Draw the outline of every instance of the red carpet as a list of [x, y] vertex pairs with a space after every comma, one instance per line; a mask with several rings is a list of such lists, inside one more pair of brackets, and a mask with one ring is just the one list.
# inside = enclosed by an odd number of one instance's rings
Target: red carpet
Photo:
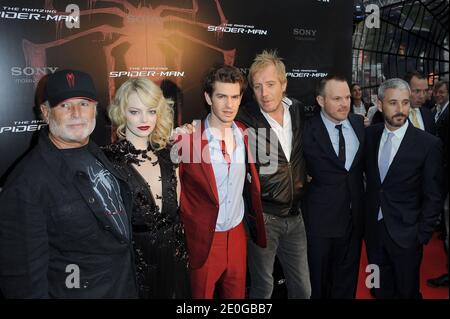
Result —
[[[421, 291], [424, 299], [449, 299], [449, 291], [448, 287], [440, 288], [431, 288], [426, 285], [426, 280], [432, 278], [438, 277], [447, 271], [446, 265], [447, 259], [443, 246], [443, 242], [437, 238], [437, 234], [435, 233], [431, 241], [424, 248], [424, 254], [421, 269]], [[364, 271], [367, 264], [367, 258], [364, 243], [361, 256], [361, 262], [357, 294], [357, 299], [373, 299], [365, 285], [365, 281], [367, 273]]]

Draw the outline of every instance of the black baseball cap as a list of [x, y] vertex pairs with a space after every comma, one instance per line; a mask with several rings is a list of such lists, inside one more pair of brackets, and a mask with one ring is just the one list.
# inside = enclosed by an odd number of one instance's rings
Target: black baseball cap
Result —
[[47, 81], [44, 93], [45, 100], [49, 102], [51, 107], [54, 107], [66, 100], [72, 98], [85, 98], [94, 101], [98, 101], [96, 91], [92, 77], [88, 74], [84, 72], [76, 70], [64, 69], [66, 70], [61, 70], [49, 75]]

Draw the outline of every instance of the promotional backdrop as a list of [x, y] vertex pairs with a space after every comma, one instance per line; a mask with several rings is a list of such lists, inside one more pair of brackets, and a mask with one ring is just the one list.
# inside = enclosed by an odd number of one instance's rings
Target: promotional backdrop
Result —
[[[334, 0], [284, 0], [280, 1], [242, 0], [75, 0], [21, 0], [0, 0], [0, 188], [9, 170], [34, 142], [35, 133], [44, 125], [36, 112], [40, 99], [41, 77], [59, 69], [70, 68], [86, 71], [93, 76], [100, 100], [97, 126], [93, 134], [94, 140], [103, 146], [111, 141], [111, 130], [105, 111], [114, 92], [128, 77], [143, 76], [150, 78], [161, 86], [166, 96], [175, 100], [176, 125], [201, 118], [207, 113], [201, 88], [203, 76], [214, 63], [234, 64], [246, 74], [255, 55], [265, 49], [276, 49], [286, 64], [288, 80], [287, 95], [302, 100], [308, 113], [314, 109], [314, 88], [317, 81], [331, 72], [339, 72], [350, 78], [351, 72], [352, 1]], [[252, 98], [248, 91], [245, 99]]]

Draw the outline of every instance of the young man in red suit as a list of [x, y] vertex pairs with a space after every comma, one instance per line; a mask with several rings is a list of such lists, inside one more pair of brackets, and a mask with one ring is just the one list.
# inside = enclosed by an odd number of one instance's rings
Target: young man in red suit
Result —
[[181, 157], [179, 174], [181, 184], [180, 213], [185, 229], [190, 262], [192, 298], [213, 298], [216, 291], [218, 298], [231, 298], [236, 299], [245, 297], [247, 245], [247, 232], [258, 245], [264, 247], [266, 243], [261, 201], [259, 180], [255, 166], [248, 151], [248, 140], [243, 123], [234, 122], [246, 83], [243, 74], [235, 67], [222, 65], [212, 68], [206, 77], [204, 84], [204, 93], [206, 101], [211, 108], [211, 113], [196, 126], [193, 134], [180, 136], [177, 146]]

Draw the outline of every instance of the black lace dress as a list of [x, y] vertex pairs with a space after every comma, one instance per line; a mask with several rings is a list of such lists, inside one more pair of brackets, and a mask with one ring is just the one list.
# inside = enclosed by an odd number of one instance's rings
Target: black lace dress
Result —
[[129, 184], [133, 195], [133, 208], [131, 220], [132, 228], [132, 236], [135, 256], [136, 274], [139, 297], [144, 299], [155, 298], [190, 298], [190, 291], [187, 254], [185, 245], [184, 230], [179, 218], [176, 191], [177, 181], [175, 171], [175, 167], [170, 158], [170, 149], [164, 149], [155, 153], [161, 172], [161, 176], [154, 176], [162, 181], [162, 211], [155, 203], [155, 199], [149, 186], [145, 180], [132, 165], [141, 163], [137, 156], [139, 152], [125, 139], [103, 148], [106, 155], [118, 170], [128, 177]]

